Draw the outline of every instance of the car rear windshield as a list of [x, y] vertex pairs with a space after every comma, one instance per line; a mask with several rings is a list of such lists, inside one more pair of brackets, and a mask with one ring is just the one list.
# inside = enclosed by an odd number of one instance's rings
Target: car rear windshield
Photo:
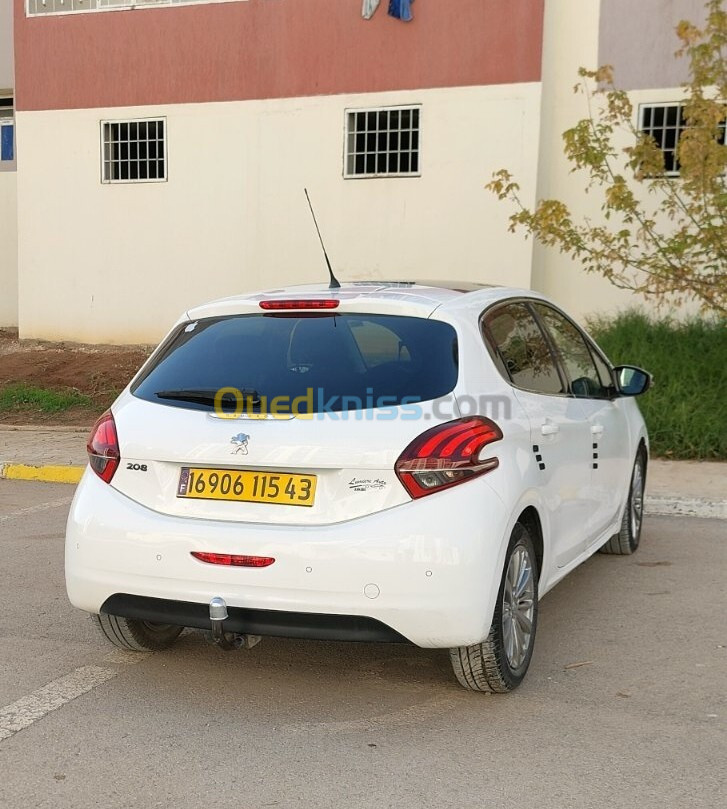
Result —
[[131, 390], [136, 397], [172, 406], [206, 410], [218, 408], [230, 413], [244, 400], [244, 410], [306, 413], [359, 410], [433, 400], [454, 390], [458, 373], [457, 334], [450, 324], [421, 318], [375, 314], [308, 314], [274, 313], [203, 319], [184, 325], [162, 346]]

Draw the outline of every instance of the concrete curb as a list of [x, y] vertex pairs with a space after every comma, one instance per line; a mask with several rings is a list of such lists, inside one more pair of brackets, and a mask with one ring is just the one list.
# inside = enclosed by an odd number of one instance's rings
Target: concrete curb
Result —
[[75, 433], [88, 434], [91, 427], [59, 425], [19, 425], [2, 423], [0, 426], [0, 432], [4, 431], [9, 432], [31, 433], [42, 432], [65, 433]]
[[645, 510], [647, 515], [662, 516], [683, 516], [719, 519], [727, 519], [727, 501], [714, 501], [698, 498], [688, 498], [665, 495], [651, 496], [647, 495], [645, 499]]
[[66, 465], [46, 465], [36, 466], [13, 463], [0, 464], [0, 479], [6, 479], [77, 484], [80, 480], [85, 467]]

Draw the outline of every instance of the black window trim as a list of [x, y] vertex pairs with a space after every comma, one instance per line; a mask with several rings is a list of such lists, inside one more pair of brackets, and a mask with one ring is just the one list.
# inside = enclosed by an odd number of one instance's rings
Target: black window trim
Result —
[[185, 312], [185, 319], [174, 326], [150, 354], [129, 383], [129, 390], [132, 395], [149, 375], [154, 368], [164, 359], [179, 336], [189, 325], [198, 321], [190, 319]]
[[[611, 401], [616, 398], [617, 390], [615, 383], [613, 366], [603, 353], [584, 330], [568, 315], [556, 305], [544, 300], [531, 299], [529, 307], [541, 326], [556, 356], [568, 383], [569, 395], [574, 398], [583, 399], [604, 400]], [[593, 357], [594, 353], [600, 358], [608, 369], [611, 379], [611, 385], [607, 395], [599, 396], [577, 396], [572, 393], [572, 381], [560, 351], [552, 337], [546, 324], [541, 317], [536, 307], [531, 304], [539, 304], [548, 308], [560, 315], [575, 328], [582, 338], [591, 356], [591, 360], [594, 365], [594, 369], [598, 375]]]
[[[532, 299], [524, 297], [516, 297], [495, 302], [482, 311], [479, 318], [480, 332], [487, 349], [496, 365], [494, 354], [496, 354], [507, 373], [507, 377], [503, 377], [514, 389], [545, 396], [567, 398], [574, 398], [570, 392], [570, 382], [561, 365], [560, 356], [555, 352], [549, 335], [543, 330], [543, 326], [540, 320], [528, 305]], [[550, 352], [564, 392], [552, 393], [523, 387], [515, 383], [499, 350], [486, 322], [486, 317], [498, 309], [513, 304], [524, 304], [534, 320]]]
[[[520, 296], [494, 302], [484, 309], [479, 316], [480, 331], [488, 351], [496, 365], [494, 354], [499, 358], [500, 362], [507, 371], [507, 367], [485, 321], [487, 316], [500, 307], [515, 303], [524, 304], [537, 324], [550, 350], [565, 392], [551, 393], [524, 388], [514, 383], [508, 371], [504, 378], [513, 388], [538, 395], [566, 398], [584, 398], [602, 401], [613, 401], [618, 395], [615, 383], [614, 366], [584, 330], [558, 306], [545, 299]], [[571, 380], [562, 357], [545, 324], [533, 304], [540, 304], [548, 307], [560, 315], [574, 326], [583, 339], [592, 355], [596, 354], [608, 368], [612, 383], [612, 391], [608, 396], [590, 397], [577, 397], [571, 390]]]

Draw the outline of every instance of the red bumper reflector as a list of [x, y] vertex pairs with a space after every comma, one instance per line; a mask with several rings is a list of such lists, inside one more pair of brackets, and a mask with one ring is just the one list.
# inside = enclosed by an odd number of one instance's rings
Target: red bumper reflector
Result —
[[260, 568], [270, 566], [275, 562], [275, 558], [244, 555], [235, 555], [204, 552], [191, 552], [192, 556], [201, 561], [211, 564], [227, 566], [234, 566]]
[[280, 311], [291, 310], [329, 310], [338, 308], [340, 301], [336, 299], [274, 299], [261, 301], [259, 305], [264, 310]]

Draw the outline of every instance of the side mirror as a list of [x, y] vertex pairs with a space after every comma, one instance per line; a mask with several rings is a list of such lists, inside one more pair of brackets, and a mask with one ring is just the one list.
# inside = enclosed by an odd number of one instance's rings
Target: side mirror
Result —
[[623, 365], [615, 368], [614, 371], [617, 384], [618, 393], [623, 396], [637, 396], [646, 392], [650, 387], [652, 382], [652, 378], [650, 374], [644, 370], [635, 366]]

